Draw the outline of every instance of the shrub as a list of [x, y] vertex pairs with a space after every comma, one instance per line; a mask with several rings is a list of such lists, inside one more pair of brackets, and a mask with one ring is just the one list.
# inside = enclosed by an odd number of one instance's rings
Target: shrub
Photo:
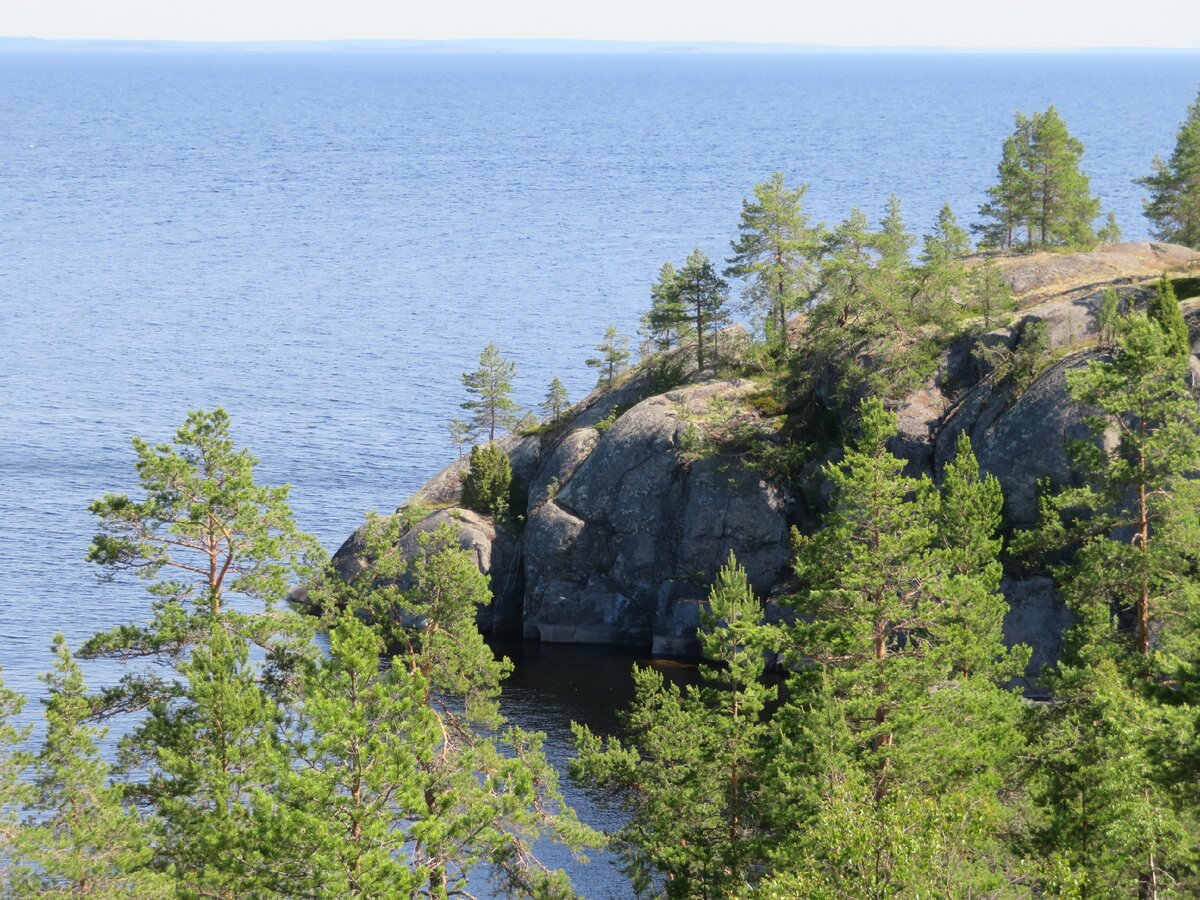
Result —
[[1019, 340], [1011, 361], [1011, 375], [1019, 391], [1023, 391], [1029, 387], [1035, 379], [1050, 348], [1048, 325], [1044, 320], [1028, 319], [1022, 324]]
[[493, 444], [477, 446], [471, 450], [468, 469], [462, 480], [462, 505], [479, 513], [493, 516], [498, 523], [506, 520], [509, 512], [512, 481], [511, 464], [506, 454]]
[[1181, 312], [1173, 283], [1163, 274], [1149, 303], [1148, 316], [1157, 323], [1164, 335], [1167, 347], [1172, 354], [1185, 357], [1190, 353], [1191, 346], [1188, 327]]
[[595, 423], [594, 428], [602, 435], [612, 428], [615, 423], [618, 416], [615, 406], [604, 418], [599, 420]]
[[680, 359], [671, 359], [664, 357], [659, 357], [651, 360], [647, 365], [647, 374], [645, 396], [654, 396], [664, 393], [677, 387], [684, 381], [684, 362]]

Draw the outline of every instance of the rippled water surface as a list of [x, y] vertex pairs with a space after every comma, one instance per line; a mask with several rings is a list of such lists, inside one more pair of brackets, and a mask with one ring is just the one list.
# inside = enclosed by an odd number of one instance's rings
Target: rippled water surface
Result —
[[[857, 203], [877, 219], [891, 190], [901, 195], [912, 226], [927, 229], [946, 200], [966, 219], [981, 200], [1014, 113], [1056, 105], [1084, 144], [1093, 185], [1133, 239], [1147, 235], [1134, 178], [1171, 147], [1175, 128], [1200, 84], [1198, 56], [833, 56], [777, 57], [66, 53], [0, 56], [0, 660], [8, 684], [33, 695], [56, 629], [76, 643], [95, 630], [143, 616], [147, 599], [135, 583], [98, 584], [82, 559], [93, 528], [84, 505], [105, 490], [131, 487], [130, 434], [165, 439], [190, 407], [224, 404], [269, 482], [290, 481], [300, 523], [334, 549], [370, 509], [390, 510], [454, 455], [443, 427], [462, 398], [459, 378], [490, 339], [518, 362], [517, 398], [534, 405], [556, 372], [578, 397], [593, 380], [581, 362], [610, 322], [632, 333], [659, 264], [698, 246], [721, 258], [735, 229], [740, 199], [773, 169], [810, 184], [809, 206], [830, 221]], [[512, 718], [549, 733], [552, 753], [563, 758], [571, 717], [604, 723], [629, 689], [626, 656], [560, 651], [530, 656], [508, 693]], [[610, 865], [580, 874], [590, 896], [621, 892]], [[110, 668], [88, 665], [93, 683], [116, 677]]]

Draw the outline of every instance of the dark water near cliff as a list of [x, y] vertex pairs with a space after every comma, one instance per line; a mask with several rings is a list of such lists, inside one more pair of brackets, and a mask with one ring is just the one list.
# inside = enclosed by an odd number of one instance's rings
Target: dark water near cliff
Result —
[[[290, 481], [300, 522], [333, 549], [370, 508], [390, 510], [453, 455], [443, 428], [462, 396], [458, 374], [471, 367], [484, 343], [494, 339], [518, 364], [517, 399], [533, 405], [557, 372], [577, 398], [591, 383], [582, 361], [609, 322], [632, 333], [659, 264], [698, 245], [717, 258], [726, 252], [743, 195], [774, 168], [810, 185], [809, 206], [819, 218], [838, 219], [855, 203], [877, 218], [890, 191], [899, 193], [912, 226], [927, 229], [945, 200], [967, 219], [989, 182], [1013, 113], [1055, 103], [1086, 147], [1093, 185], [1133, 239], [1147, 234], [1133, 177], [1146, 173], [1153, 152], [1169, 153], [1175, 128], [1200, 84], [1200, 58], [1194, 55], [685, 57], [394, 56], [225, 54], [0, 55], [0, 658], [8, 684], [34, 695], [56, 629], [76, 642], [97, 629], [144, 615], [146, 597], [135, 583], [98, 584], [82, 560], [91, 532], [87, 500], [131, 484], [129, 434], [166, 437], [190, 407], [224, 404], [271, 482]], [[605, 724], [628, 690], [628, 655], [567, 649], [527, 656], [508, 694], [512, 718], [548, 732], [551, 754], [563, 758], [571, 717]], [[589, 896], [623, 893], [610, 866], [580, 876]], [[95, 664], [88, 674], [97, 683], [115, 679], [115, 671]]]

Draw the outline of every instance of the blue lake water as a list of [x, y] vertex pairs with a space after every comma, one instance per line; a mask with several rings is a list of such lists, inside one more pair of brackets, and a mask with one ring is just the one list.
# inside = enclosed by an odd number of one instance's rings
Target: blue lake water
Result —
[[[85, 504], [103, 491], [132, 488], [130, 434], [166, 439], [190, 408], [223, 404], [232, 414], [238, 438], [258, 453], [264, 480], [291, 483], [299, 522], [333, 550], [370, 509], [391, 510], [454, 455], [444, 428], [463, 396], [459, 378], [491, 340], [518, 363], [517, 400], [534, 405], [556, 373], [578, 398], [594, 380], [582, 362], [610, 322], [632, 334], [659, 265], [699, 246], [718, 259], [726, 254], [743, 196], [774, 169], [811, 186], [807, 203], [817, 217], [833, 222], [857, 204], [877, 219], [890, 192], [898, 193], [913, 229], [926, 230], [947, 200], [966, 221], [982, 200], [1014, 113], [1055, 104], [1086, 147], [1085, 169], [1131, 239], [1148, 235], [1135, 178], [1172, 147], [1174, 131], [1200, 86], [1200, 55], [1019, 55], [608, 56], [178, 53], [0, 54], [0, 659], [7, 684], [35, 696], [55, 630], [75, 643], [99, 629], [143, 616], [147, 598], [136, 583], [99, 584], [82, 560], [93, 529]], [[546, 728], [560, 756], [571, 716], [608, 721], [607, 696], [622, 695], [623, 665], [567, 654], [532, 666], [510, 693], [510, 711], [525, 726]], [[567, 666], [606, 672], [614, 694], [574, 689], [549, 673]], [[617, 881], [610, 865], [581, 876], [588, 896], [602, 896]], [[112, 668], [88, 665], [94, 683], [115, 679]]]

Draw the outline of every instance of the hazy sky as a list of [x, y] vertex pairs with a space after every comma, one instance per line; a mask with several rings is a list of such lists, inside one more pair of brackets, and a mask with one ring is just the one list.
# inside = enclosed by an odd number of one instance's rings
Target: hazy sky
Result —
[[1200, 0], [837, 0], [502, 0], [147, 0], [0, 0], [0, 36], [195, 40], [418, 39], [511, 38], [772, 42], [871, 46], [928, 45], [963, 47], [1093, 47], [1097, 46], [1200, 47]]

